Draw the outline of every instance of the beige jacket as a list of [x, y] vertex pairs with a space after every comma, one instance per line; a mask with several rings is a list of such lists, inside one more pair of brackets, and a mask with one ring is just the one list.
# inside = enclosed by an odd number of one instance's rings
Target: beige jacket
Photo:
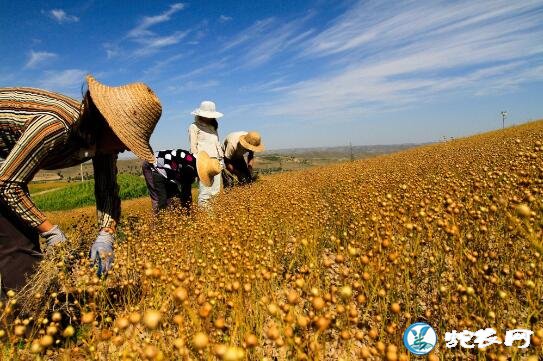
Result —
[[189, 127], [188, 134], [189, 132], [189, 141], [191, 153], [196, 154], [200, 151], [206, 151], [210, 157], [220, 159], [224, 157], [223, 149], [219, 141], [218, 132], [211, 125], [198, 121], [194, 121]]

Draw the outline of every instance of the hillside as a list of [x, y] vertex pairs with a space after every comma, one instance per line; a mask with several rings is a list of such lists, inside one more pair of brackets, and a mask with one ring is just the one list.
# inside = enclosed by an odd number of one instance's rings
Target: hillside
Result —
[[[361, 159], [379, 155], [392, 153], [410, 148], [418, 145], [415, 144], [400, 144], [398, 145], [376, 145], [344, 147], [299, 148], [272, 150], [261, 153], [257, 153], [255, 157], [255, 167], [257, 171], [266, 174], [276, 173], [282, 171], [298, 170], [320, 165], [325, 165], [353, 159]], [[53, 171], [44, 170], [39, 172], [34, 179], [35, 182], [58, 181], [62, 180], [79, 181], [81, 178], [81, 166], [76, 166]], [[118, 159], [118, 172], [134, 175], [141, 175], [141, 161], [137, 159]], [[93, 172], [92, 164], [90, 161], [82, 164], [82, 170], [84, 179], [91, 179]]]
[[[5, 357], [34, 352], [76, 358], [152, 359], [295, 360], [344, 360], [367, 359], [406, 360], [410, 357], [402, 342], [403, 331], [413, 322], [424, 321], [435, 327], [439, 340], [429, 359], [538, 359], [543, 338], [543, 200], [541, 187], [543, 172], [543, 120], [508, 129], [424, 146], [389, 155], [268, 176], [256, 184], [222, 193], [210, 214], [197, 212], [190, 217], [172, 212], [155, 219], [146, 207], [124, 208], [124, 219], [117, 247], [115, 271], [103, 282], [94, 277], [84, 261], [76, 262], [78, 252], [86, 253], [94, 235], [94, 217], [85, 213], [78, 214], [69, 230], [71, 261], [60, 251], [42, 266], [50, 272], [39, 274], [30, 290], [19, 296], [21, 304], [34, 312], [27, 328], [48, 332], [40, 319], [52, 307], [65, 313], [55, 327], [63, 330], [69, 322], [78, 330], [77, 337], [63, 337], [61, 331], [51, 333], [60, 342], [58, 347], [38, 343], [46, 336], [35, 334], [25, 338], [9, 333], [12, 348], [5, 346]], [[503, 342], [507, 330], [528, 329], [535, 332], [528, 349], [494, 344], [485, 349], [446, 348], [443, 339], [447, 331], [476, 330], [493, 327]], [[66, 220], [71, 213], [53, 215]]]

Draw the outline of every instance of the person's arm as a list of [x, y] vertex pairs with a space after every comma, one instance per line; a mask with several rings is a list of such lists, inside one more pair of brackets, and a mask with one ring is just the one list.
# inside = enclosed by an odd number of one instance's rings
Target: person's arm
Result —
[[114, 253], [113, 249], [116, 226], [119, 220], [120, 214], [120, 204], [119, 189], [117, 181], [117, 154], [112, 155], [105, 155], [95, 156], [93, 160], [94, 176], [98, 223], [100, 230], [97, 237], [90, 250], [90, 256], [92, 263], [96, 268], [98, 276], [106, 275], [111, 269], [114, 261]]
[[191, 124], [188, 131], [189, 133], [189, 139], [190, 151], [192, 154], [197, 155], [198, 151], [197, 143], [198, 136], [198, 132], [199, 130], [196, 125], [192, 124]]
[[42, 233], [50, 231], [55, 227], [47, 220], [45, 215], [39, 210], [31, 199], [26, 186], [38, 171], [48, 154], [59, 151], [58, 146], [64, 144], [68, 136], [68, 130], [60, 120], [50, 115], [42, 115], [34, 118], [17, 141], [0, 168], [0, 200], [21, 219], [30, 226], [35, 228]]
[[93, 163], [95, 187], [95, 194], [97, 210], [98, 225], [101, 230], [107, 230], [114, 232], [120, 216], [121, 204], [119, 194], [119, 187], [117, 181], [117, 154], [112, 155], [104, 155], [96, 156], [92, 159]]
[[247, 164], [249, 171], [252, 175], [253, 172], [254, 158], [254, 153], [253, 151], [249, 151], [248, 153]]

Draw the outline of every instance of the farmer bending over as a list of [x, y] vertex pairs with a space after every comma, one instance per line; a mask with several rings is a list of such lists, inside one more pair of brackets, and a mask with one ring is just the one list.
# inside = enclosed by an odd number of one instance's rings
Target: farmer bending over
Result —
[[99, 230], [98, 235], [90, 250], [90, 257], [99, 275], [107, 273], [112, 265], [115, 228], [120, 216], [120, 199], [118, 193], [116, 160], [119, 152], [130, 150], [140, 158], [152, 162], [156, 161], [148, 141], [161, 114], [162, 109], [158, 97], [144, 83], [135, 83], [117, 87], [111, 87], [100, 83], [89, 75], [86, 79], [88, 90], [84, 93], [82, 103], [60, 94], [34, 88], [0, 88], [0, 156], [4, 161], [0, 168], [0, 274], [3, 290], [22, 288], [42, 257], [38, 234], [44, 237], [48, 248], [65, 241], [66, 237], [57, 225], [51, 224], [30, 198], [27, 186], [38, 171], [70, 167], [92, 159], [94, 170], [95, 190]]
[[[259, 133], [254, 131], [248, 132], [242, 131], [230, 133], [224, 141], [224, 153], [225, 171], [222, 172], [224, 187], [233, 187], [234, 183], [234, 175], [240, 184], [247, 184], [252, 182], [256, 179], [253, 174], [254, 152], [260, 152], [264, 150], [264, 146], [261, 142], [261, 137]], [[244, 157], [247, 152], [247, 161]]]
[[197, 176], [205, 186], [211, 187], [215, 176], [221, 172], [221, 165], [217, 159], [210, 158], [206, 152], [202, 151], [196, 156], [186, 150], [180, 149], [159, 151], [155, 153], [156, 162], [152, 163], [144, 161], [142, 165], [143, 173], [152, 203], [153, 210], [156, 214], [160, 210], [164, 209], [172, 204], [175, 198], [179, 199], [183, 207], [190, 211], [192, 200], [191, 186]]

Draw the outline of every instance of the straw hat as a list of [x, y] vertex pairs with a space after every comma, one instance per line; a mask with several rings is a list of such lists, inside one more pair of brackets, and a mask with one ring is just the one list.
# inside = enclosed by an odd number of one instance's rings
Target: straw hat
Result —
[[215, 118], [215, 119], [219, 118], [223, 116], [223, 113], [217, 112], [215, 103], [211, 101], [202, 101], [199, 108], [195, 109], [191, 114], [196, 115], [207, 118]]
[[210, 158], [208, 154], [204, 151], [200, 151], [197, 155], [196, 160], [196, 165], [198, 177], [204, 185], [208, 187], [212, 185], [214, 176], [220, 173], [222, 169], [220, 164], [218, 160], [214, 158]]
[[108, 124], [115, 134], [135, 155], [141, 159], [152, 163], [156, 160], [149, 142], [150, 137], [161, 115], [162, 107], [158, 98], [152, 90], [146, 85], [142, 83], [133, 83], [121, 86], [113, 87], [107, 86], [98, 82], [93, 76], [89, 75], [86, 78], [91, 98], [98, 109], [106, 120]]
[[247, 149], [254, 152], [260, 152], [264, 150], [264, 146], [261, 142], [261, 137], [259, 133], [255, 131], [251, 131], [244, 135], [240, 136], [239, 140], [242, 146]]

